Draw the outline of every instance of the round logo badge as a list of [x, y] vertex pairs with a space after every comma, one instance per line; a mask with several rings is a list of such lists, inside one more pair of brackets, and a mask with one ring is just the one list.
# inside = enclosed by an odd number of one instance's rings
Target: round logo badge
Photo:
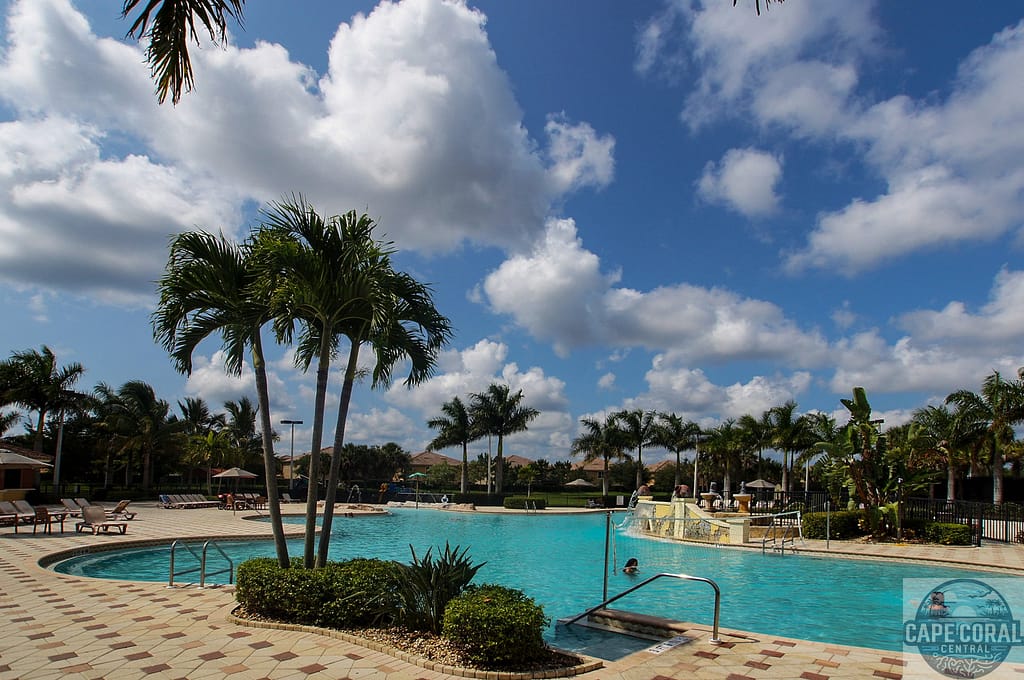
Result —
[[913, 620], [904, 622], [904, 645], [916, 647], [929, 666], [944, 676], [959, 678], [980, 678], [992, 672], [1006, 659], [1013, 646], [1023, 644], [1020, 621], [1014, 619], [1008, 603], [1000, 593], [989, 585], [975, 579], [954, 579], [943, 583], [924, 593]]

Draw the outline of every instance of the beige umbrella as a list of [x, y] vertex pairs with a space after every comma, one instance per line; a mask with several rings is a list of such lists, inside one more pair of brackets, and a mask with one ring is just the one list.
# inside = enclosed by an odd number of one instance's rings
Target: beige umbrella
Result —
[[565, 486], [569, 487], [586, 488], [591, 488], [595, 486], [594, 484], [582, 478], [578, 478], [574, 480], [565, 484]]

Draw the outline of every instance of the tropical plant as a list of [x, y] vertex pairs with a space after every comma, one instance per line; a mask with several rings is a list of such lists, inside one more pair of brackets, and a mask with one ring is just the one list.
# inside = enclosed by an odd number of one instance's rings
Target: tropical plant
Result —
[[234, 375], [241, 375], [246, 351], [249, 350], [256, 385], [269, 512], [278, 563], [285, 569], [290, 563], [281, 518], [276, 474], [277, 466], [273, 445], [274, 437], [270, 418], [269, 391], [261, 330], [270, 318], [268, 302], [258, 295], [255, 284], [268, 276], [254, 268], [250, 250], [204, 231], [182, 233], [172, 238], [166, 270], [158, 282], [159, 302], [152, 318], [154, 337], [168, 352], [178, 372], [190, 374], [192, 370], [192, 355], [199, 343], [213, 334], [220, 334], [224, 340], [225, 370]]
[[1003, 504], [1003, 452], [1007, 445], [1014, 437], [1013, 426], [1024, 421], [1024, 384], [1019, 380], [1005, 380], [997, 370], [983, 380], [980, 394], [966, 390], [959, 390], [947, 396], [946, 403], [956, 405], [958, 409], [958, 419], [962, 421], [966, 430], [969, 422], [985, 429], [987, 446], [991, 455], [991, 465], [993, 484], [993, 504]]
[[749, 414], [745, 414], [738, 419], [737, 424], [741, 430], [745, 446], [757, 453], [757, 465], [756, 474], [758, 479], [763, 479], [763, 451], [772, 445], [772, 410], [763, 411], [759, 419]]
[[617, 427], [624, 433], [628, 447], [636, 450], [636, 488], [643, 486], [645, 473], [642, 457], [644, 447], [654, 445], [656, 432], [655, 424], [656, 412], [637, 409], [620, 411], [612, 415]]
[[584, 455], [584, 463], [599, 459], [603, 460], [603, 471], [601, 476], [602, 486], [602, 495], [607, 496], [609, 492], [609, 465], [611, 460], [627, 458], [625, 450], [628, 443], [625, 434], [618, 426], [614, 417], [608, 415], [603, 422], [593, 418], [584, 418], [580, 420], [584, 431], [572, 441], [571, 450], [573, 456]]
[[[359, 374], [358, 358], [364, 343], [373, 351], [372, 387], [385, 387], [391, 383], [392, 371], [399, 361], [406, 360], [410, 370], [404, 382], [409, 388], [426, 380], [432, 374], [438, 353], [451, 336], [450, 322], [435, 309], [430, 288], [392, 267], [390, 244], [374, 240], [375, 221], [354, 211], [325, 219], [301, 195], [273, 204], [263, 211], [264, 224], [258, 242], [259, 259], [269, 275], [267, 291], [275, 313], [275, 329], [280, 340], [291, 340], [299, 323], [301, 328], [295, 356], [297, 364], [306, 369], [316, 360], [317, 374], [312, 450], [321, 449], [328, 373], [332, 357], [343, 338], [348, 341], [349, 351], [342, 385], [332, 451], [339, 454], [344, 447], [345, 429], [354, 384]], [[307, 567], [326, 565], [341, 462], [341, 455], [332, 455], [319, 541], [314, 563], [312, 548], [316, 516], [315, 488], [311, 486], [307, 502], [304, 561]]]
[[676, 461], [674, 473], [674, 488], [682, 484], [681, 459], [682, 452], [689, 450], [695, 450], [702, 433], [700, 426], [694, 421], [683, 421], [681, 417], [673, 413], [665, 414], [658, 414], [659, 421], [656, 426], [654, 436], [654, 443], [675, 454]]
[[399, 621], [411, 629], [431, 632], [439, 635], [442, 629], [445, 609], [449, 602], [460, 594], [470, 583], [479, 570], [486, 562], [474, 565], [468, 555], [468, 548], [460, 551], [460, 546], [452, 547], [446, 542], [443, 552], [439, 551], [437, 559], [433, 557], [431, 547], [420, 559], [411, 545], [412, 564], [401, 565], [398, 591], [402, 604]]
[[[249, 467], [252, 462], [259, 462], [261, 454], [261, 436], [256, 426], [257, 409], [248, 397], [241, 397], [238, 401], [225, 401], [226, 417], [225, 430], [229, 435], [234, 451], [233, 465], [244, 468]], [[277, 462], [275, 457], [275, 478], [277, 470]], [[275, 432], [274, 437], [276, 442], [277, 437]]]
[[[199, 43], [196, 27], [197, 20], [202, 24], [213, 43], [225, 42], [227, 32], [227, 18], [231, 17], [241, 25], [244, 0], [145, 0], [145, 5], [129, 30], [127, 35], [139, 39], [148, 39], [149, 43], [146, 52], [146, 60], [150, 65], [152, 77], [156, 80], [158, 100], [162, 104], [170, 93], [174, 105], [180, 101], [182, 89], [187, 92], [193, 89], [193, 72], [188, 50], [190, 42]], [[121, 18], [127, 18], [144, 0], [124, 0]]]
[[811, 448], [815, 443], [812, 435], [809, 431], [807, 418], [796, 415], [797, 403], [791, 400], [782, 405], [771, 409], [771, 441], [774, 448], [783, 452], [782, 473], [782, 483], [783, 491], [791, 492], [791, 468], [792, 462], [798, 452]]
[[956, 479], [958, 467], [966, 462], [965, 439], [958, 425], [956, 414], [944, 405], [931, 405], [915, 410], [912, 417], [913, 421], [920, 424], [930, 437], [933, 443], [933, 449], [939, 460], [944, 465], [946, 472], [946, 499], [953, 502], [956, 498]]
[[431, 419], [427, 421], [428, 427], [438, 432], [437, 436], [427, 445], [429, 449], [441, 449], [453, 446], [462, 446], [462, 462], [460, 480], [460, 490], [463, 494], [468, 491], [469, 477], [468, 445], [484, 436], [474, 426], [469, 411], [458, 396], [441, 405], [442, 415]]
[[708, 431], [704, 444], [706, 450], [710, 455], [712, 459], [720, 465], [723, 472], [723, 492], [728, 496], [731, 492], [731, 473], [740, 463], [740, 458], [744, 448], [743, 430], [736, 425], [735, 419], [727, 419], [718, 426]]
[[503, 490], [504, 472], [503, 445], [505, 436], [527, 430], [529, 422], [539, 415], [539, 411], [531, 407], [522, 405], [523, 393], [522, 389], [512, 394], [508, 385], [491, 383], [485, 392], [471, 394], [470, 416], [481, 434], [492, 435], [497, 438], [495, 481], [495, 491], [500, 494]]
[[58, 368], [56, 357], [51, 349], [44, 345], [41, 350], [28, 350], [12, 352], [11, 358], [0, 363], [0, 405], [14, 405], [37, 413], [33, 447], [36, 452], [42, 452], [46, 421], [49, 414], [56, 413], [62, 418], [65, 412], [88, 404], [89, 395], [75, 391], [73, 387], [85, 371], [80, 363], [74, 362]]
[[109, 386], [101, 383], [96, 390], [103, 404], [104, 421], [108, 431], [117, 439], [119, 452], [130, 457], [139, 456], [142, 462], [142, 487], [147, 490], [152, 484], [154, 459], [163, 454], [179, 453], [184, 446], [183, 428], [181, 422], [171, 417], [169, 403], [157, 397], [153, 387], [142, 381], [127, 381], [115, 391]]

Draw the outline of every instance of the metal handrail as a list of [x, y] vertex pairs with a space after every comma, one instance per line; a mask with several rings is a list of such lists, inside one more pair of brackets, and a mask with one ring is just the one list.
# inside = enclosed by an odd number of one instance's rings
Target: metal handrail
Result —
[[712, 637], [709, 641], [713, 644], [721, 644], [719, 637], [719, 619], [721, 594], [719, 586], [711, 579], [684, 574], [664, 573], [658, 573], [633, 586], [574, 617], [565, 621], [563, 625], [570, 625], [590, 615], [617, 600], [660, 578], [671, 578], [702, 582], [709, 584], [715, 592], [715, 596]]
[[[780, 554], [784, 554], [785, 544], [788, 537], [791, 542], [795, 542], [795, 537], [789, 537], [790, 529], [796, 526], [799, 532], [799, 536], [802, 542], [802, 523], [801, 510], [778, 513], [771, 515], [771, 523], [768, 528], [772, 529], [776, 528], [776, 519], [789, 515], [796, 515], [796, 524], [777, 525], [785, 527], [781, 541]], [[766, 553], [767, 544], [769, 537], [767, 533], [762, 539], [762, 553]], [[776, 542], [775, 532], [771, 531], [771, 538], [774, 550]]]
[[[200, 576], [199, 588], [204, 588], [207, 574], [206, 568], [208, 548], [211, 544], [228, 563], [228, 568], [208, 573], [210, 575], [216, 575], [224, 573], [229, 573], [229, 584], [233, 583], [233, 561], [220, 547], [215, 541], [206, 541], [203, 545], [201, 554], [197, 554], [191, 546], [179, 540], [174, 540], [170, 547], [169, 574], [168, 588], [173, 588], [175, 577], [198, 572]], [[175, 569], [177, 547], [184, 548], [198, 562], [198, 566], [177, 571]]]

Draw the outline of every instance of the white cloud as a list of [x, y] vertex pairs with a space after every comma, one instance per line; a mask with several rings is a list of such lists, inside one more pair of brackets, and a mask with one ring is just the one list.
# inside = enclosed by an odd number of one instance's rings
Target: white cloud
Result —
[[777, 211], [779, 199], [775, 189], [782, 176], [781, 160], [768, 153], [751, 148], [728, 150], [718, 165], [710, 161], [705, 167], [702, 175], [697, 183], [698, 195], [709, 202], [724, 205], [748, 217], [764, 217]]
[[615, 387], [616, 379], [616, 374], [609, 372], [601, 376], [598, 381], [598, 387], [603, 390], [610, 390]]
[[[177, 107], [158, 106], [140, 47], [96, 36], [67, 0], [31, 0], [11, 3], [6, 49], [0, 56], [0, 99], [13, 110], [15, 119], [0, 124], [0, 191], [13, 198], [0, 206], [0, 268], [7, 280], [101, 296], [111, 302], [140, 302], [163, 266], [168, 235], [197, 226], [236, 233], [246, 201], [263, 203], [300, 190], [324, 213], [365, 210], [380, 223], [380, 232], [402, 248], [443, 252], [467, 241], [510, 248], [525, 248], [542, 231], [548, 207], [564, 193], [585, 186], [603, 187], [612, 178], [614, 141], [584, 123], [553, 117], [547, 131], [552, 147], [546, 150], [530, 138], [506, 74], [500, 69], [484, 28], [485, 16], [462, 3], [415, 0], [383, 4], [339, 27], [330, 45], [328, 72], [322, 75], [293, 60], [284, 47], [261, 42], [245, 50], [232, 46], [192, 50], [198, 85]], [[50, 266], [39, 267], [44, 249]]]

